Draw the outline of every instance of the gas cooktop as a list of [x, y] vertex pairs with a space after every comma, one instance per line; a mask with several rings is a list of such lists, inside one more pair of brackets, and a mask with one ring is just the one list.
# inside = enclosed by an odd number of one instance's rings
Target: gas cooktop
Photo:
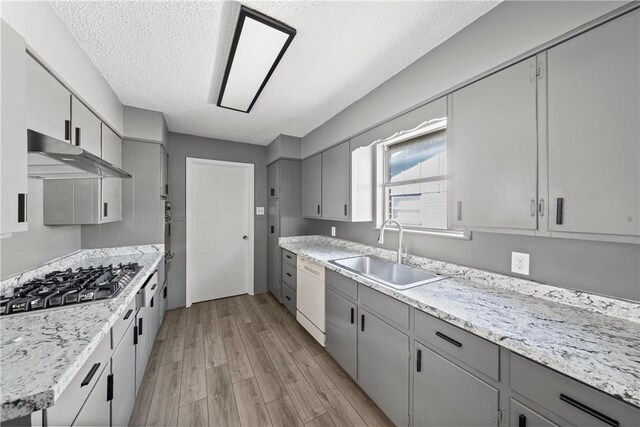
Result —
[[13, 289], [13, 294], [9, 296], [0, 295], [0, 315], [6, 315], [43, 310], [44, 309], [74, 305], [92, 301], [109, 299], [115, 297], [131, 280], [141, 268], [137, 263], [81, 268], [74, 270], [70, 269], [48, 273], [44, 278], [32, 280]]

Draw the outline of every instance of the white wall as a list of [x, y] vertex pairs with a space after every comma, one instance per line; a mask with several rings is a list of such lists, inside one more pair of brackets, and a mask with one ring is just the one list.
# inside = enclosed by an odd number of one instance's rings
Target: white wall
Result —
[[349, 138], [450, 88], [494, 67], [621, 6], [627, 2], [579, 1], [505, 1], [442, 44], [382, 84], [365, 96], [302, 138], [302, 157], [306, 158], [336, 143]]
[[24, 37], [29, 51], [35, 55], [42, 62], [81, 99], [95, 110], [98, 115], [115, 130], [119, 133], [123, 134], [123, 106], [107, 82], [97, 69], [65, 25], [53, 9], [48, 1], [0, 1], [0, 17]]

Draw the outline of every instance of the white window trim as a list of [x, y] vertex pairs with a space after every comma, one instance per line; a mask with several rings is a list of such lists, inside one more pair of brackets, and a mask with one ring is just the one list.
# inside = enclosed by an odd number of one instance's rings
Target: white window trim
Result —
[[[375, 200], [375, 224], [374, 229], [379, 230], [381, 227], [385, 217], [386, 196], [385, 187], [385, 148], [423, 135], [445, 129], [447, 125], [447, 118], [441, 118], [424, 122], [412, 129], [405, 131], [400, 131], [389, 137], [375, 141], [370, 145], [375, 147], [375, 173], [376, 177]], [[437, 229], [410, 227], [403, 227], [403, 232], [418, 234], [457, 239], [466, 240], [471, 240], [471, 231], [465, 230]], [[430, 178], [417, 179], [416, 181], [434, 180], [436, 178], [440, 179], [443, 177], [432, 177]], [[390, 232], [395, 230], [391, 227]]]

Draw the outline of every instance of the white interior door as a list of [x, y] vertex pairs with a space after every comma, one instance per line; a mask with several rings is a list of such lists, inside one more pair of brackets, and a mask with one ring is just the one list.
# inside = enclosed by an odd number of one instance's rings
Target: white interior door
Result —
[[201, 159], [187, 158], [187, 218], [187, 242], [186, 301], [188, 306], [196, 302], [226, 297], [246, 293], [253, 293], [253, 235], [254, 173], [253, 164], [217, 161]]

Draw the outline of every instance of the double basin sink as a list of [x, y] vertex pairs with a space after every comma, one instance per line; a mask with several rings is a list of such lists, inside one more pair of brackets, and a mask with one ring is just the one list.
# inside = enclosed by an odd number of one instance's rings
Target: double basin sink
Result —
[[333, 264], [375, 281], [381, 284], [397, 290], [404, 290], [441, 280], [445, 277], [436, 273], [414, 268], [401, 264], [395, 263], [379, 258], [371, 256], [357, 256], [348, 258], [329, 261]]

